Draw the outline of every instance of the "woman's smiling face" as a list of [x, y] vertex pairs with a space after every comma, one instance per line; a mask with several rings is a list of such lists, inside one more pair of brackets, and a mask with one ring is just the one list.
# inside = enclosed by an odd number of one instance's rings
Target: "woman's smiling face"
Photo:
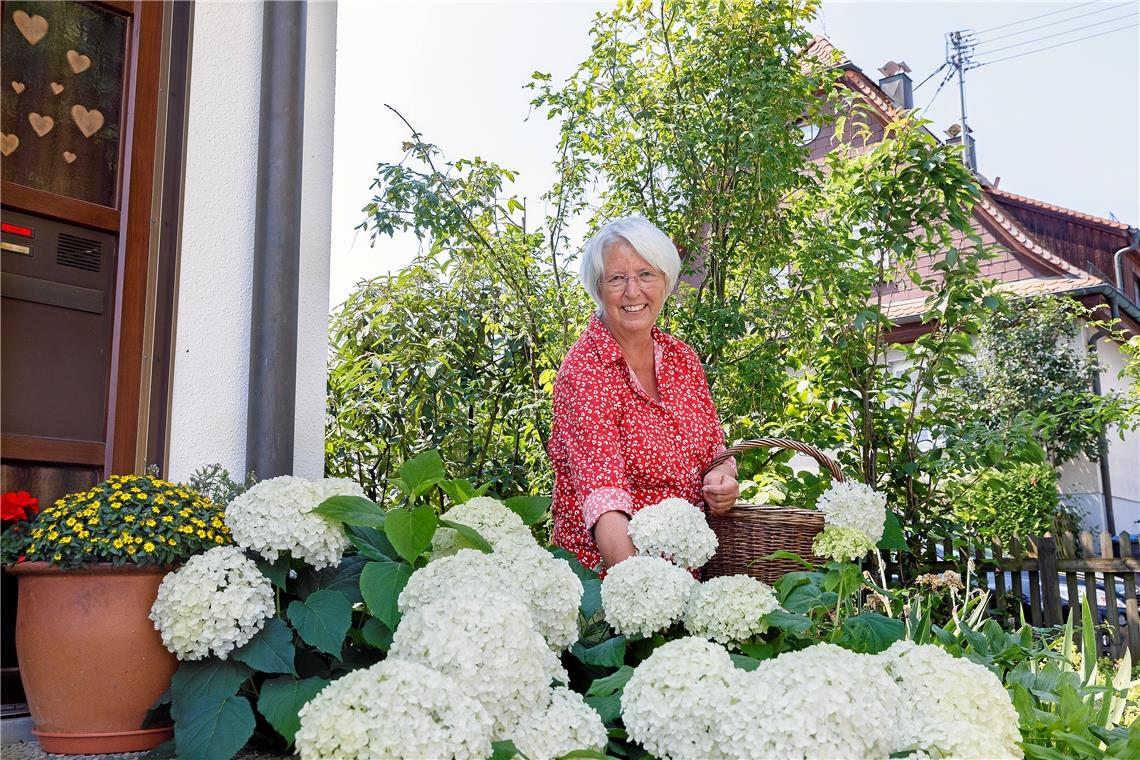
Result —
[[[600, 279], [599, 288], [603, 310], [603, 320], [610, 331], [619, 340], [647, 334], [654, 325], [665, 300], [665, 276], [651, 265], [625, 240], [619, 239], [605, 248], [603, 255], [603, 273]], [[648, 280], [643, 282], [639, 275]], [[652, 274], [652, 279], [644, 273]]]

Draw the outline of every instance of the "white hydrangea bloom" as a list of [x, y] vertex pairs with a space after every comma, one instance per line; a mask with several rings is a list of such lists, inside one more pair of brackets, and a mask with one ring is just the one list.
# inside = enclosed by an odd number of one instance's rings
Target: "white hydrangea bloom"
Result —
[[223, 659], [233, 650], [244, 645], [263, 627], [265, 620], [274, 614], [274, 595], [270, 582], [237, 546], [221, 546], [191, 557], [180, 569], [166, 575], [159, 588], [149, 616], [162, 636], [163, 644], [181, 660], [197, 660], [212, 654]]
[[586, 703], [581, 695], [564, 687], [558, 687], [550, 691], [549, 699], [545, 706], [525, 716], [514, 731], [511, 737], [518, 750], [530, 760], [553, 760], [574, 750], [587, 749], [602, 752], [608, 743], [607, 731], [598, 713]]
[[745, 574], [713, 578], [700, 584], [691, 593], [685, 613], [684, 624], [689, 633], [725, 644], [737, 644], [765, 631], [767, 627], [762, 618], [780, 607], [771, 587]]
[[[471, 527], [495, 548], [504, 538], [515, 536], [529, 539], [531, 543], [535, 543], [530, 530], [518, 515], [498, 500], [490, 497], [475, 497], [461, 504], [454, 506], [442, 515], [444, 519]], [[449, 528], [439, 527], [432, 538], [432, 549], [434, 556], [445, 556], [454, 553], [464, 546], [457, 532]]]
[[640, 510], [629, 522], [628, 531], [638, 554], [665, 558], [682, 567], [695, 568], [703, 566], [714, 554], [718, 545], [716, 535], [709, 526], [702, 511], [684, 499], [670, 498]]
[[734, 758], [885, 758], [890, 752], [898, 706], [896, 699], [897, 691], [876, 657], [854, 653], [831, 644], [821, 643], [762, 662], [756, 670], [742, 675], [736, 684], [732, 705], [720, 711], [717, 730], [719, 744], [727, 755]]
[[499, 543], [492, 556], [499, 562], [519, 592], [531, 613], [536, 628], [551, 648], [560, 651], [574, 643], [579, 638], [578, 611], [584, 590], [582, 583], [566, 561], [555, 557], [532, 540], [528, 543], [515, 540], [506, 540]]
[[525, 604], [514, 593], [485, 588], [480, 594], [451, 594], [437, 601], [413, 607], [401, 620], [395, 632], [389, 656], [420, 662], [454, 679], [466, 693], [480, 702], [492, 717], [494, 740], [506, 738], [521, 718], [545, 700], [552, 679], [566, 683], [567, 676], [557, 656], [534, 628], [533, 620]]
[[878, 656], [882, 667], [898, 686], [904, 708], [896, 724], [896, 735], [892, 751], [919, 751], [933, 757], [978, 758], [1020, 758], [1024, 755], [1018, 745], [1020, 738], [1018, 715], [999, 679], [985, 667], [964, 658], [955, 657], [937, 646], [900, 641]]
[[826, 557], [843, 562], [850, 562], [863, 557], [876, 548], [876, 543], [863, 531], [856, 529], [829, 525], [821, 532], [814, 537], [812, 544], [812, 552], [819, 557]]
[[730, 707], [742, 671], [737, 671], [724, 647], [696, 637], [687, 637], [661, 645], [638, 667], [624, 689], [621, 699], [622, 719], [629, 736], [654, 756], [663, 760], [713, 760], [726, 757], [717, 726], [721, 715]]
[[886, 516], [886, 496], [875, 491], [870, 486], [856, 481], [847, 480], [842, 482], [834, 482], [828, 490], [821, 494], [817, 503], [817, 508], [824, 513], [826, 525], [858, 530], [869, 536], [874, 544], [882, 539]]
[[410, 610], [454, 594], [479, 596], [487, 587], [510, 591], [516, 584], [515, 580], [500, 563], [489, 554], [474, 549], [462, 549], [456, 554], [436, 559], [412, 574], [398, 598], [398, 608], [404, 615]]
[[453, 758], [457, 760], [482, 760], [491, 754], [491, 721], [481, 705], [466, 694], [455, 681], [421, 664], [390, 658], [369, 668], [351, 672], [331, 683], [300, 709], [300, 728], [296, 735], [296, 748], [302, 759], [351, 760], [357, 758]]
[[697, 583], [689, 572], [659, 557], [633, 556], [611, 568], [601, 583], [601, 596], [606, 619], [617, 633], [647, 637], [672, 625], [683, 617], [690, 593]]
[[291, 556], [319, 569], [337, 565], [349, 543], [342, 524], [311, 512], [331, 496], [344, 495], [365, 496], [360, 486], [348, 479], [324, 479], [312, 481], [292, 476], [281, 476], [260, 482], [230, 503], [226, 510], [225, 520], [237, 545], [255, 551], [270, 561], [276, 560], [280, 552], [289, 552]]

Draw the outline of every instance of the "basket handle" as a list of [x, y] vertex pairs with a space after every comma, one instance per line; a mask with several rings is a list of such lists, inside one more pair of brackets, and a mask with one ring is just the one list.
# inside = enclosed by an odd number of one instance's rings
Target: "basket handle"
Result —
[[794, 450], [811, 457], [828, 470], [836, 482], [844, 482], [845, 478], [838, 464], [817, 448], [805, 443], [791, 439], [764, 437], [756, 439], [745, 440], [727, 449], [712, 460], [702, 471], [702, 480], [707, 473], [714, 468], [736, 454], [757, 448], [778, 448]]

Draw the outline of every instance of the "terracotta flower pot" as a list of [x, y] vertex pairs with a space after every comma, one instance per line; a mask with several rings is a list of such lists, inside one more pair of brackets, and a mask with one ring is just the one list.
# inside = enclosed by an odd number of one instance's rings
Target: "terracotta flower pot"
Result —
[[45, 752], [67, 754], [103, 754], [151, 749], [172, 736], [172, 727], [140, 728], [149, 709], [168, 687], [178, 662], [164, 646], [148, 615], [165, 572], [162, 568], [99, 564], [85, 569], [64, 571], [45, 562], [25, 562], [8, 569], [20, 578], [16, 638], [21, 674], [36, 735]]

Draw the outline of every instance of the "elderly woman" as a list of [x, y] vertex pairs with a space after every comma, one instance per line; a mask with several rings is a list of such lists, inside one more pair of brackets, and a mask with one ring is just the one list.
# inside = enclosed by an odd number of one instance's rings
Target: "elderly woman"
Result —
[[734, 460], [729, 460], [701, 478], [702, 469], [724, 448], [724, 438], [701, 363], [691, 347], [655, 327], [656, 320], [679, 275], [680, 260], [675, 246], [663, 232], [641, 217], [626, 217], [607, 224], [586, 245], [580, 267], [580, 280], [599, 307], [563, 362], [554, 385], [554, 422], [548, 449], [555, 473], [552, 542], [574, 552], [586, 567], [611, 567], [635, 553], [627, 528], [631, 516], [645, 507], [676, 496], [720, 515], [732, 508], [739, 493]]

